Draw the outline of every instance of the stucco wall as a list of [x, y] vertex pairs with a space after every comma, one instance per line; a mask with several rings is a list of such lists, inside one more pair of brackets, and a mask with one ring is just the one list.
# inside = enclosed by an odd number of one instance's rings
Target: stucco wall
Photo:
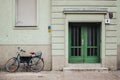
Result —
[[117, 11], [117, 15], [118, 19], [117, 17], [118, 29], [118, 45], [120, 45], [120, 6], [119, 2], [120, 4], [120, 0], [117, 0], [117, 8], [118, 6]]
[[[38, 1], [37, 6], [37, 19], [38, 17], [37, 23], [37, 27], [23, 27], [19, 28], [15, 27], [15, 0], [0, 0], [0, 45], [2, 53], [2, 56], [6, 56], [8, 57], [3, 59], [7, 59], [12, 56], [8, 53], [10, 49], [13, 57], [17, 46], [27, 46], [26, 49], [32, 49], [28, 46], [32, 46], [32, 48], [36, 48], [34, 47], [38, 45], [40, 46], [37, 48], [41, 48], [44, 49], [43, 45], [47, 45], [45, 50], [47, 50], [46, 55], [50, 54], [49, 56], [50, 58], [46, 59], [48, 58], [46, 56], [45, 60], [48, 60], [49, 63], [49, 65], [53, 63], [49, 61], [50, 60], [51, 61], [51, 57], [50, 57], [51, 53], [51, 49], [52, 51], [52, 55], [56, 55], [53, 60], [56, 61], [58, 58], [60, 61], [61, 57], [57, 58], [59, 55], [63, 56], [69, 53], [65, 53], [65, 26], [65, 20], [66, 16], [64, 15], [63, 10], [65, 8], [107, 8], [108, 10], [108, 12], [113, 12], [113, 19], [111, 19], [111, 21], [110, 25], [106, 25], [106, 32], [104, 33], [106, 37], [106, 50], [105, 52], [107, 56], [113, 56], [115, 60], [116, 59], [117, 51], [117, 42], [116, 44], [117, 38], [117, 33], [116, 35], [117, 27], [117, 17], [119, 17], [119, 13], [117, 16], [117, 10], [120, 14], [120, 10], [116, 8], [116, 4], [120, 7], [120, 0], [117, 0], [118, 2], [116, 3], [116, 0], [91, 0], [68, 0], [36, 0]], [[52, 37], [51, 35], [49, 32], [48, 34], [48, 26], [50, 25], [52, 26]], [[119, 33], [120, 31], [118, 31], [118, 44], [120, 44], [120, 40], [119, 37], [120, 37]], [[111, 61], [106, 57], [107, 63], [105, 64], [109, 64]], [[120, 23], [120, 19], [118, 19], [118, 30], [119, 28]], [[60, 67], [63, 66], [63, 61], [61, 61]], [[2, 57], [1, 59], [0, 61], [3, 63], [7, 60], [2, 61]], [[57, 66], [56, 62], [52, 64]], [[49, 47], [51, 47], [51, 43], [52, 41], [52, 49]], [[7, 53], [6, 54], [6, 50], [8, 50]], [[51, 36], [52, 38], [52, 40], [51, 40]], [[14, 48], [11, 47], [15, 46], [14, 47]], [[52, 66], [47, 66], [50, 67]]]
[[26, 49], [26, 53], [20, 54], [23, 55], [30, 56], [29, 52], [34, 51], [34, 52], [41, 51], [42, 51], [42, 57], [44, 60], [44, 70], [51, 70], [52, 66], [52, 62], [51, 51], [51, 45], [4, 45], [0, 46], [0, 56], [1, 54], [0, 59], [0, 68], [4, 68], [5, 66], [5, 62], [6, 64], [7, 60], [13, 57], [16, 57], [17, 56], [16, 51], [17, 51], [17, 47], [20, 47], [24, 49], [25, 51]]
[[[111, 61], [107, 59], [106, 59], [107, 57], [107, 56], [111, 56], [114, 57], [115, 60], [117, 56], [117, 4], [116, 0], [52, 0], [52, 23], [51, 21], [52, 27], [52, 55], [64, 55], [69, 54], [64, 50], [66, 50], [65, 43], [68, 40], [65, 37], [65, 33], [66, 27], [69, 27], [64, 24], [66, 24], [65, 19], [66, 19], [66, 15], [63, 12], [65, 7], [66, 8], [107, 8], [108, 13], [109, 12], [112, 12], [113, 14], [113, 18], [112, 18], [110, 23], [109, 25], [105, 25], [105, 32], [101, 34], [104, 34], [105, 36], [105, 43], [104, 45], [105, 49], [104, 53], [106, 57], [105, 56], [104, 60], [107, 60], [105, 65], [110, 64], [111, 62]], [[107, 15], [107, 13], [104, 19], [109, 17]], [[78, 12], [76, 15], [80, 15]], [[87, 17], [82, 18], [85, 19], [87, 19]], [[116, 66], [116, 64], [112, 64], [114, 65], [112, 66]], [[110, 65], [108, 65], [112, 67], [110, 68], [114, 68]], [[115, 67], [114, 67], [115, 69], [117, 68]], [[56, 46], [58, 47], [53, 47]], [[116, 61], [114, 62], [116, 63]]]
[[34, 51], [41, 50], [43, 53], [43, 57], [45, 61], [45, 70], [51, 70], [52, 66], [51, 67], [52, 62], [51, 57], [51, 43], [50, 45], [51, 37], [49, 32], [48, 34], [48, 26], [50, 26], [50, 0], [37, 0], [37, 27], [15, 27], [15, 0], [0, 0], [0, 56], [0, 65], [4, 66], [5, 62], [10, 58], [17, 55], [16, 54], [17, 47], [21, 46], [23, 48], [27, 50], [25, 51]]
[[50, 24], [50, 0], [37, 0], [38, 4], [37, 2], [37, 19], [38, 17], [37, 23], [38, 21], [37, 27], [25, 27], [19, 28], [15, 27], [15, 0], [0, 0], [0, 44], [50, 44], [50, 34], [48, 32], [48, 27]]
[[118, 29], [117, 34], [117, 40], [118, 48], [117, 46], [118, 50], [117, 48], [118, 52], [117, 50], [118, 54], [118, 58], [117, 56], [118, 62], [118, 69], [120, 69], [120, 3], [119, 5], [120, 1], [120, 0], [117, 0], [117, 18], [118, 16], [117, 20], [118, 26], [117, 24]]
[[[109, 51], [107, 52], [111, 52], [110, 55], [113, 54], [115, 54], [116, 56], [117, 48], [116, 50], [117, 44], [116, 45], [117, 39], [117, 35], [116, 33], [117, 27], [116, 23], [117, 24], [116, 20], [117, 16], [116, 17], [117, 13], [116, 15], [117, 9], [116, 0], [101, 0], [103, 1], [96, 0], [92, 1], [94, 0], [85, 1], [87, 0], [82, 1], [84, 0], [73, 0], [75, 1], [69, 0], [71, 1], [65, 0], [52, 0], [52, 23], [51, 21], [52, 27], [52, 54], [54, 55], [58, 54], [59, 55], [64, 55], [64, 48], [65, 38], [64, 40], [65, 34], [65, 27], [68, 27], [66, 26], [65, 25], [65, 19], [66, 17], [64, 13], [63, 14], [64, 8], [107, 8], [108, 12], [113, 12], [113, 19], [112, 17], [111, 21], [109, 25], [106, 25], [106, 31], [105, 36], [106, 34], [106, 40], [109, 42], [106, 42], [106, 49]], [[59, 47], [54, 47], [54, 45], [58, 46]], [[108, 53], [107, 53], [108, 55], [110, 54]], [[86, 4], [87, 3], [89, 4]]]
[[57, 72], [57, 70], [62, 71], [65, 65], [65, 61], [64, 57], [66, 56], [62, 55], [53, 55], [52, 58], [52, 70], [56, 70]]

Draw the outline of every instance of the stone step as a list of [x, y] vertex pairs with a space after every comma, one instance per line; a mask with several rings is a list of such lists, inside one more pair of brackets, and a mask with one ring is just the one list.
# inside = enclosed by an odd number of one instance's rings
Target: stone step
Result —
[[102, 67], [92, 67], [88, 68], [90, 67], [86, 68], [82, 68], [70, 67], [64, 67], [63, 71], [99, 71], [97, 72], [107, 71], [108, 73], [108, 68]]

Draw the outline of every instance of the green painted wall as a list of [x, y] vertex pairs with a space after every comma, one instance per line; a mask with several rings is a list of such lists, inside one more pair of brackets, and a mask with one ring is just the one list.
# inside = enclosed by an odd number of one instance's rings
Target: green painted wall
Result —
[[38, 0], [38, 6], [37, 4], [38, 13], [37, 18], [38, 16], [38, 26], [35, 28], [24, 28], [20, 29], [15, 27], [15, 0], [0, 0], [0, 44], [50, 44], [50, 33], [48, 33], [48, 27], [50, 24], [50, 0]]

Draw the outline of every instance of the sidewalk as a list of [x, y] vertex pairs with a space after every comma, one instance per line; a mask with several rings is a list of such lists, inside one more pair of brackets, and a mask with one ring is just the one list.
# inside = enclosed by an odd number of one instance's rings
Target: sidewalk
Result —
[[41, 72], [36, 73], [34, 72], [14, 72], [16, 73], [2, 72], [0, 74], [0, 80], [63, 80], [63, 72], [58, 71], [52, 72], [54, 71], [43, 71]]
[[88, 71], [84, 72], [86, 71], [64, 71], [66, 72], [60, 71], [43, 71], [38, 73], [28, 72], [20, 72], [12, 73], [4, 72], [0, 72], [0, 80], [120, 80], [120, 71], [116, 71], [104, 72], [97, 72], [93, 71], [95, 72]]
[[[65, 80], [120, 80], [120, 71], [113, 71], [113, 72], [112, 71], [111, 72], [91, 72], [91, 71], [86, 71], [86, 72], [77, 72], [77, 71], [76, 72], [75, 71], [74, 72], [65, 72], [64, 76], [65, 75], [65, 77], [64, 78]], [[70, 76], [71, 75], [71, 76]], [[70, 77], [69, 76], [70, 76]]]

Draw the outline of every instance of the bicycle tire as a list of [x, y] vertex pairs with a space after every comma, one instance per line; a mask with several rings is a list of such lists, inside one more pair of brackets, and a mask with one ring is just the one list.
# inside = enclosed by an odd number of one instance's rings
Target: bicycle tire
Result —
[[34, 72], [39, 72], [43, 70], [44, 66], [44, 62], [42, 58], [36, 57], [35, 57], [31, 58], [31, 60], [29, 62], [30, 70]]
[[14, 58], [11, 58], [6, 62], [5, 67], [8, 72], [14, 72], [18, 70], [19, 66], [19, 60], [18, 62], [17, 58], [13, 57]]

